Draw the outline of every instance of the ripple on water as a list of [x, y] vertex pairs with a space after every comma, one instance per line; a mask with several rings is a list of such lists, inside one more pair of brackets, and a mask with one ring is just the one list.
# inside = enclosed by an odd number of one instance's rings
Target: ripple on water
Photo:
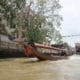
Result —
[[68, 57], [70, 58], [65, 60], [51, 61], [46, 60], [48, 61], [37, 61], [37, 59], [32, 59], [34, 58], [30, 59], [30, 58], [28, 59], [24, 58], [26, 59], [22, 58], [14, 59], [10, 60], [12, 59], [6, 61], [4, 60], [0, 62], [0, 73], [1, 71], [0, 76], [0, 80], [80, 80], [80, 56], [74, 55], [70, 57]]

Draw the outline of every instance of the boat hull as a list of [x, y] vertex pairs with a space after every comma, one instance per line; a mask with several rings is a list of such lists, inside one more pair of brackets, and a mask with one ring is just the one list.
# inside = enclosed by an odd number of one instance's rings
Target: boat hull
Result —
[[25, 49], [25, 54], [27, 55], [31, 55], [38, 58], [40, 60], [56, 60], [67, 59], [67, 56], [62, 56], [50, 54], [45, 54], [40, 52], [35, 48], [30, 45], [28, 45]]

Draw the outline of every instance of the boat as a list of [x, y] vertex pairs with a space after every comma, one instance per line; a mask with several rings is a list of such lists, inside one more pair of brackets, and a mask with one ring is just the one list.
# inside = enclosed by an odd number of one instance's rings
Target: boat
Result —
[[36, 43], [34, 44], [31, 43], [30, 45], [30, 43], [28, 44], [25, 46], [24, 45], [24, 49], [25, 55], [30, 56], [32, 55], [33, 56], [37, 58], [42, 61], [43, 60], [56, 60], [67, 59], [68, 58], [67, 54], [67, 50], [65, 49], [56, 48], [51, 46], [44, 45], [40, 44], [37, 43], [36, 45]]

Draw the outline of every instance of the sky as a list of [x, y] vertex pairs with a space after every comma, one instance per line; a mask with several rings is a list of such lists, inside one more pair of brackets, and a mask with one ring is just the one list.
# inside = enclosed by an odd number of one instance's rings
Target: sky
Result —
[[[61, 10], [61, 14], [63, 18], [63, 21], [61, 27], [61, 34], [64, 35], [79, 35], [80, 33], [80, 0], [61, 0], [62, 9]], [[63, 38], [63, 41], [68, 42], [71, 46], [75, 46], [73, 45], [77, 42], [80, 42], [80, 36], [76, 36], [78, 37], [67, 37]]]

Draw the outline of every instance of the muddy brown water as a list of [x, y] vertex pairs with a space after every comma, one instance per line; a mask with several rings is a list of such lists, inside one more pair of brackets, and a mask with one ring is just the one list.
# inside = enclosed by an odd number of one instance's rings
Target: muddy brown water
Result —
[[70, 57], [68, 57], [70, 58], [66, 60], [50, 61], [46, 60], [48, 61], [39, 61], [35, 58], [18, 58], [4, 59], [0, 59], [0, 80], [80, 80], [80, 56], [74, 55]]

